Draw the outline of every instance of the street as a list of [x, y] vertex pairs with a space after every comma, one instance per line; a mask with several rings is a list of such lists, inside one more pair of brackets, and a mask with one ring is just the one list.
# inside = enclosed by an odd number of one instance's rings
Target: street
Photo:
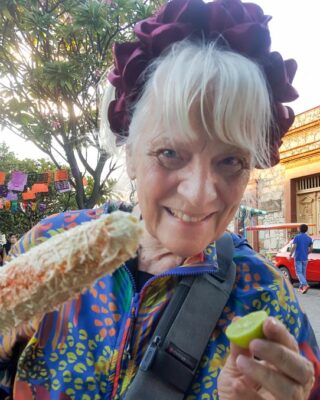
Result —
[[319, 285], [311, 287], [306, 294], [302, 294], [296, 290], [298, 299], [302, 307], [308, 316], [315, 333], [317, 340], [318, 344], [320, 344], [320, 320], [319, 316], [320, 294], [320, 289]]

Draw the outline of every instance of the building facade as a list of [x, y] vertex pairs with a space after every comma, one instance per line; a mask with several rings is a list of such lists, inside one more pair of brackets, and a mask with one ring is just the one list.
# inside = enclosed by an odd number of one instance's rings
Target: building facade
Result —
[[[265, 217], [252, 219], [251, 224], [275, 224], [291, 222], [302, 222], [314, 225], [309, 227], [309, 234], [320, 234], [320, 106], [297, 115], [293, 126], [285, 136], [280, 151], [280, 163], [271, 169], [254, 171], [244, 198], [244, 204], [269, 212]], [[262, 231], [255, 234], [248, 234], [248, 240], [253, 244], [255, 248], [263, 253], [272, 252], [282, 247], [290, 237], [296, 233], [282, 230]]]

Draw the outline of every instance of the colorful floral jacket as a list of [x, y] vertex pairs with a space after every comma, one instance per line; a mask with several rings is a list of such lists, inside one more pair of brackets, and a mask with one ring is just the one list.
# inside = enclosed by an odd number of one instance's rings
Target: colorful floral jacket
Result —
[[[185, 274], [200, 274], [217, 270], [214, 244], [209, 246], [201, 257], [190, 259], [182, 266], [175, 267], [167, 273], [156, 276], [147, 281], [141, 291], [137, 294], [134, 279], [125, 264], [112, 275], [101, 278], [77, 299], [67, 302], [58, 310], [45, 315], [40, 321], [33, 321], [21, 331], [11, 336], [0, 337], [0, 390], [15, 400], [124, 400], [126, 392], [136, 373], [140, 362], [164, 309], [171, 297], [180, 277]], [[233, 235], [235, 246], [234, 260], [238, 269], [235, 286], [208, 345], [193, 383], [184, 399], [189, 400], [218, 399], [217, 378], [229, 352], [229, 343], [224, 331], [235, 315], [243, 315], [254, 310], [265, 309], [270, 314], [281, 319], [299, 343], [301, 352], [313, 362], [317, 373], [317, 378], [311, 400], [320, 399], [319, 362], [319, 350], [307, 318], [298, 303], [293, 288], [272, 265], [256, 253], [239, 236]], [[19, 241], [11, 253], [16, 255], [60, 232], [108, 212], [109, 206], [105, 206], [99, 209], [67, 212], [44, 219]], [[26, 339], [27, 344], [19, 358], [17, 371], [12, 360], [13, 343]]]

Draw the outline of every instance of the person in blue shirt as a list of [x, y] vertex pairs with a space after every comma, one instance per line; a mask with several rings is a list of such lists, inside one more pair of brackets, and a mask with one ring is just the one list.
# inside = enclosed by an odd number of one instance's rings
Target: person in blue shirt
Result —
[[299, 228], [300, 234], [296, 235], [293, 241], [289, 257], [290, 258], [294, 252], [295, 267], [296, 273], [298, 277], [300, 285], [298, 290], [302, 293], [306, 293], [308, 291], [309, 287], [306, 277], [306, 272], [308, 261], [308, 255], [312, 250], [312, 245], [313, 243], [311, 237], [307, 235], [308, 227], [306, 224], [301, 224]]

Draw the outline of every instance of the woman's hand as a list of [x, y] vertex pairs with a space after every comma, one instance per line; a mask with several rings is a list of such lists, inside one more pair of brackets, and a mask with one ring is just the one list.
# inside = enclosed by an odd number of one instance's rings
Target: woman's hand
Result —
[[299, 350], [297, 342], [281, 322], [274, 318], [270, 317], [264, 322], [263, 330], [266, 339], [255, 339], [250, 343], [249, 350], [245, 350], [231, 344], [231, 352], [225, 365], [218, 379], [219, 400], [306, 400], [309, 396], [315, 380], [313, 366], [311, 362], [299, 354]]

